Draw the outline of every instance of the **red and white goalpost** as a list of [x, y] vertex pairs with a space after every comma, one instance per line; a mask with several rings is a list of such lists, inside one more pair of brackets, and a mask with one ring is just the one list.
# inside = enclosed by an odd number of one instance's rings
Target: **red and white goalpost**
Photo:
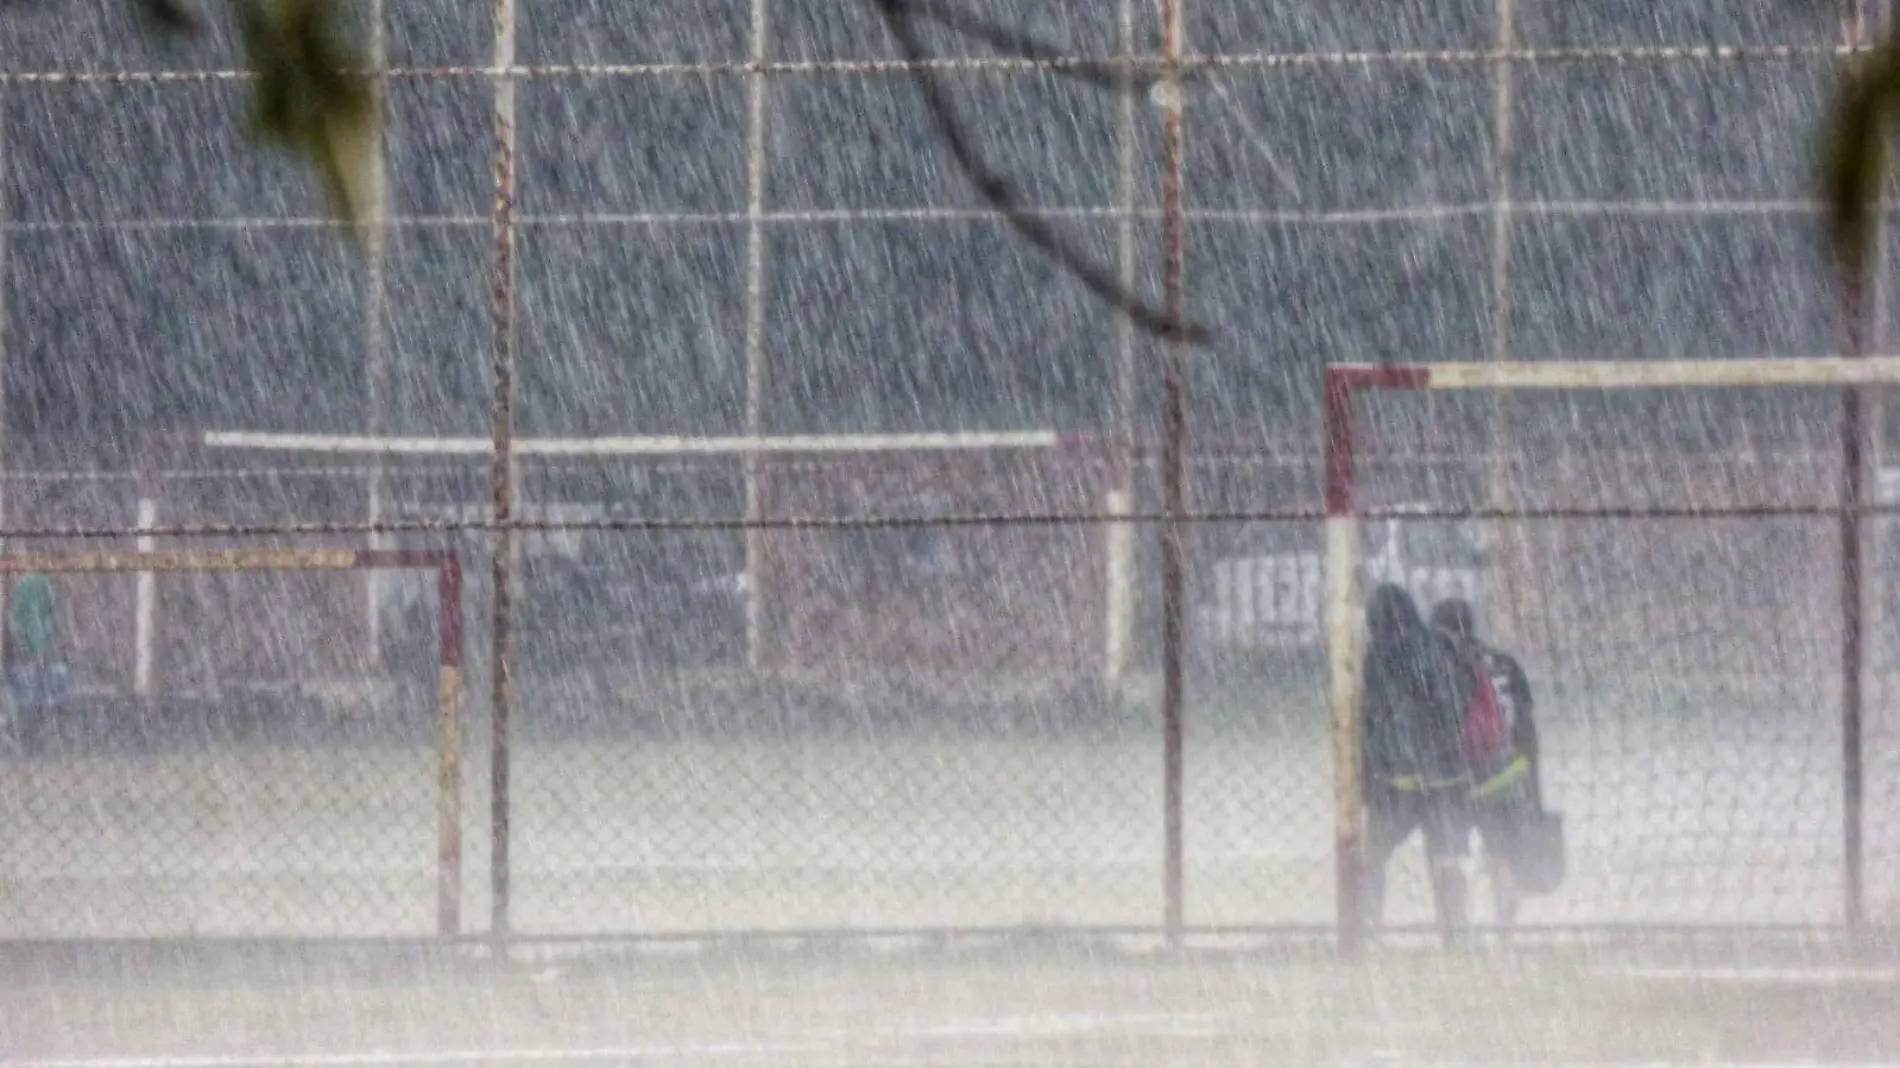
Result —
[[[1354, 949], [1362, 939], [1360, 870], [1363, 862], [1364, 820], [1359, 773], [1361, 673], [1364, 652], [1362, 578], [1365, 562], [1359, 522], [1365, 510], [1355, 458], [1354, 405], [1359, 394], [1389, 391], [1620, 391], [1698, 388], [1853, 387], [1900, 385], [1900, 357], [1635, 361], [1447, 363], [1394, 365], [1335, 365], [1325, 375], [1326, 640], [1328, 649], [1328, 697], [1333, 743], [1337, 906], [1342, 945]], [[1848, 750], [1845, 756], [1845, 915], [1850, 926], [1858, 921], [1860, 884], [1859, 742], [1860, 684], [1858, 550], [1843, 552], [1844, 654], [1843, 718]], [[1845, 475], [1836, 511], [1848, 529], [1858, 522], [1859, 473]], [[1843, 548], [1856, 547], [1858, 534], [1844, 534]], [[1623, 508], [1614, 514], [1638, 514]]]
[[152, 675], [152, 644], [156, 576], [162, 573], [212, 573], [264, 575], [300, 572], [373, 572], [393, 569], [432, 572], [436, 577], [439, 616], [436, 690], [437, 898], [435, 911], [438, 931], [451, 935], [459, 933], [462, 874], [461, 756], [464, 727], [463, 699], [462, 568], [456, 553], [434, 550], [282, 549], [191, 549], [165, 550], [19, 552], [0, 555], [0, 577], [36, 573], [69, 575], [136, 575], [138, 584], [134, 690], [141, 699], [147, 697]]
[[[748, 521], [765, 520], [758, 485], [769, 465], [796, 462], [830, 463], [898, 456], [999, 453], [1049, 454], [1059, 450], [1091, 463], [1109, 444], [1092, 436], [1067, 435], [1048, 428], [1008, 431], [689, 436], [685, 435], [629, 435], [590, 437], [525, 437], [514, 440], [512, 455], [520, 460], [728, 461], [747, 485]], [[341, 457], [370, 467], [398, 460], [479, 459], [493, 455], [494, 443], [490, 438], [333, 435], [211, 429], [181, 437], [170, 448], [198, 453], [292, 458]], [[1110, 523], [1103, 534], [1100, 678], [1110, 693], [1119, 690], [1135, 656], [1135, 538], [1128, 523]], [[746, 567], [753, 594], [746, 599], [746, 646], [751, 667], [760, 670], [771, 578], [763, 528], [745, 529]], [[1085, 511], [1125, 517], [1134, 507], [1125, 486], [1103, 484], [1099, 498], [1089, 502]], [[141, 528], [159, 524], [162, 507], [147, 494], [138, 504]], [[388, 513], [388, 503], [376, 497], [385, 481], [373, 479], [368, 514], [373, 519]], [[373, 580], [368, 590], [368, 635], [376, 634], [378, 594]], [[802, 502], [796, 515], [819, 514], [834, 501]]]

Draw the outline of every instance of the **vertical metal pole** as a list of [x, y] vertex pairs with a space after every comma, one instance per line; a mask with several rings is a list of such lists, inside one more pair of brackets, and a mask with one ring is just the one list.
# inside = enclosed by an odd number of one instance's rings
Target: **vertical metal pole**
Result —
[[[1871, 307], [1871, 323], [1868, 340], [1874, 352], [1885, 355], [1890, 332], [1890, 314], [1887, 302], [1889, 284], [1887, 274], [1890, 257], [1888, 242], [1891, 236], [1890, 206], [1884, 199], [1875, 217], [1876, 234], [1872, 243], [1873, 257], [1867, 294]], [[1861, 44], [1873, 44], [1893, 31], [1893, 0], [1858, 0], [1857, 37]], [[1878, 454], [1883, 439], [1871, 422], [1866, 426], [1872, 450]], [[1884, 407], [1886, 388], [1873, 392], [1877, 407]]]
[[[156, 572], [140, 570], [135, 579], [134, 672], [133, 691], [141, 706], [151, 697], [154, 675], [157, 611]], [[164, 472], [155, 458], [141, 459], [141, 477], [135, 524], [137, 531], [148, 531], [156, 527], [158, 519], [158, 495]], [[144, 533], [135, 538], [135, 549], [143, 553], [156, 549], [155, 539]], [[148, 468], [151, 474], [142, 475]]]
[[[1111, 523], [1105, 533], [1104, 663], [1103, 692], [1112, 700], [1120, 699], [1133, 645], [1133, 619], [1136, 603], [1133, 529], [1127, 522]], [[1138, 97], [1134, 75], [1136, 41], [1134, 0], [1118, 0], [1119, 42], [1124, 67], [1122, 73], [1119, 133], [1119, 200], [1121, 215], [1118, 228], [1120, 280], [1125, 289], [1133, 290], [1136, 272], [1136, 125]], [[1117, 358], [1114, 381], [1116, 436], [1111, 485], [1106, 510], [1110, 515], [1124, 515], [1134, 509], [1135, 493], [1137, 407], [1135, 329], [1125, 315], [1117, 321]]]
[[[1496, 363], [1512, 359], [1513, 192], [1510, 169], [1513, 134], [1514, 64], [1507, 59], [1499, 61], [1493, 68], [1493, 151], [1490, 165], [1493, 194], [1491, 269], [1491, 339], [1489, 358]], [[1506, 644], [1522, 640], [1517, 569], [1526, 548], [1518, 543], [1524, 532], [1506, 525], [1494, 543], [1498, 550], [1492, 563], [1493, 587], [1489, 593], [1491, 627]], [[1500, 390], [1492, 395], [1491, 457], [1487, 469], [1489, 506], [1502, 513], [1511, 503], [1511, 473], [1508, 458], [1511, 445], [1509, 398]], [[1516, 49], [1514, 0], [1496, 0], [1497, 48], [1506, 54]]]
[[[13, 467], [10, 436], [9, 373], [12, 342], [9, 311], [10, 249], [9, 235], [4, 226], [0, 226], [0, 528], [6, 525], [10, 514], [8, 506], [8, 477]], [[11, 207], [5, 198], [8, 164], [4, 96], [0, 96], [0, 224], [11, 220]], [[4, 628], [11, 588], [10, 576], [0, 575], [0, 628]], [[0, 640], [0, 674], [8, 668], [5, 657], [6, 642]], [[8, 549], [5, 539], [0, 539], [0, 554]]]
[[[366, 261], [365, 328], [366, 434], [374, 440], [386, 432], [385, 412], [387, 384], [385, 309], [386, 305], [386, 261], [390, 213], [387, 167], [387, 46], [385, 22], [385, 0], [371, 0], [370, 57], [375, 110], [380, 120], [371, 179], [371, 199], [364, 253]], [[365, 571], [366, 629], [369, 665], [381, 665], [381, 610], [384, 573], [379, 567]], [[367, 519], [372, 528], [382, 521], [386, 460], [382, 451], [371, 451], [367, 483]], [[367, 541], [372, 552], [389, 548], [389, 537], [373, 528]]]
[[1163, 703], [1165, 842], [1165, 927], [1170, 944], [1179, 945], [1184, 926], [1183, 676], [1185, 556], [1183, 519], [1185, 515], [1184, 452], [1186, 406], [1179, 324], [1186, 321], [1185, 290], [1183, 177], [1182, 0], [1161, 0], [1165, 105], [1163, 126], [1164, 296], [1167, 313], [1175, 324], [1164, 346], [1164, 404], [1165, 408], [1164, 489], [1167, 519], [1163, 547]]
[[[1884, 200], [1875, 216], [1875, 231], [1867, 297], [1872, 309], [1867, 344], [1873, 352], [1886, 355], [1891, 338], [1891, 318], [1888, 304], [1891, 227], [1890, 207]], [[1885, 465], [1887, 416], [1891, 386], [1865, 390], [1863, 398], [1863, 435], [1869, 502], [1885, 504], [1879, 497], [1878, 476]], [[1862, 43], [1874, 43], [1892, 31], [1893, 0], [1859, 0], [1858, 35]], [[1882, 534], [1891, 528], [1891, 521], [1883, 519], [1868, 525], [1874, 533], [1870, 567], [1873, 592], [1883, 588], [1879, 579], [1885, 572]], [[1876, 591], [1867, 598], [1864, 619], [1868, 633], [1883, 635], [1890, 608]], [[1868, 585], [1869, 574], [1863, 573], [1863, 585]]]
[[[1864, 525], [1861, 572], [1863, 656], [1867, 645], [1874, 645], [1871, 659], [1878, 665], [1894, 650], [1893, 609], [1885, 593], [1894, 587], [1891, 582], [1896, 525], [1890, 516], [1877, 516]], [[1883, 505], [1895, 503], [1882, 498], [1882, 473], [1886, 467], [1888, 422], [1893, 387], [1885, 386], [1864, 390], [1861, 433], [1864, 503]], [[1891, 227], [1890, 205], [1884, 195], [1875, 217], [1872, 261], [1867, 296], [1872, 308], [1867, 344], [1874, 353], [1885, 355], [1890, 351], [1889, 279]], [[1861, 41], [1872, 43], [1892, 32], [1893, 0], [1863, 0], [1864, 17], [1860, 21]], [[1883, 688], [1883, 673], [1877, 668], [1864, 674], [1863, 688], [1872, 687], [1875, 708], [1890, 708], [1892, 695]]]
[[493, 220], [495, 255], [493, 282], [494, 370], [492, 479], [494, 519], [498, 527], [493, 562], [491, 794], [491, 932], [498, 940], [510, 931], [510, 732], [513, 698], [511, 618], [514, 575], [514, 461], [513, 450], [516, 361], [515, 336], [514, 221], [516, 131], [515, 124], [515, 0], [495, 0], [496, 140]]
[[[1512, 60], [1504, 59], [1493, 65], [1493, 149], [1490, 165], [1493, 192], [1491, 277], [1492, 281], [1492, 331], [1490, 359], [1500, 362], [1510, 359], [1511, 345], [1510, 295], [1512, 264], [1512, 225], [1514, 210], [1510, 165], [1513, 135], [1514, 66]], [[1515, 49], [1514, 0], [1496, 0], [1497, 46], [1500, 52], [1509, 53]]]
[[[769, 381], [765, 344], [766, 293], [765, 288], [766, 233], [763, 219], [767, 178], [767, 129], [768, 78], [765, 69], [769, 46], [769, 0], [752, 0], [752, 40], [747, 129], [748, 218], [745, 355], [746, 366], [745, 433], [755, 437], [763, 435], [765, 400]], [[756, 674], [766, 666], [766, 598], [768, 558], [765, 530], [755, 525], [746, 528], [746, 644], [749, 669]], [[743, 458], [747, 522], [757, 524], [764, 516], [759, 453], [750, 449]]]
[[[1843, 392], [1841, 416], [1841, 583], [1843, 643], [1842, 684], [1844, 919], [1850, 931], [1859, 931], [1863, 921], [1863, 787], [1862, 740], [1863, 710], [1861, 604], [1862, 600], [1860, 516], [1862, 468], [1861, 390], [1851, 387]], [[1857, 356], [1860, 351], [1858, 281], [1845, 286], [1849, 294], [1844, 299], [1848, 338], [1846, 353]]]
[[[1865, 468], [1863, 457], [1862, 390], [1853, 386], [1842, 391], [1840, 425], [1840, 544], [1842, 635], [1843, 920], [1849, 932], [1859, 933], [1864, 923], [1863, 870], [1863, 675], [1861, 506]], [[1869, 265], [1865, 260], [1841, 264], [1840, 313], [1844, 355], [1853, 359], [1863, 355], [1863, 298]], [[1859, 43], [1860, 5], [1851, 5], [1844, 24], [1848, 44]]]
[[1326, 586], [1325, 633], [1329, 671], [1328, 699], [1333, 745], [1337, 929], [1341, 954], [1349, 957], [1361, 951], [1365, 938], [1363, 898], [1363, 810], [1360, 778], [1360, 687], [1362, 682], [1358, 585], [1361, 568], [1353, 448], [1352, 385], [1347, 376], [1333, 368], [1325, 374], [1323, 415], [1326, 485]]
[[439, 625], [438, 718], [439, 771], [438, 792], [438, 932], [451, 937], [460, 933], [463, 859], [461, 800], [463, 717], [462, 573], [459, 555], [448, 551], [439, 563], [437, 576]]

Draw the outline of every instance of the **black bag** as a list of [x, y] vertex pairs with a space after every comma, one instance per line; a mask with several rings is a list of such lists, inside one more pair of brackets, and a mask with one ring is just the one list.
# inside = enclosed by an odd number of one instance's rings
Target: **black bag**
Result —
[[1528, 896], [1548, 895], [1559, 890], [1566, 873], [1566, 856], [1563, 814], [1538, 807], [1524, 814], [1517, 833], [1512, 868], [1518, 890]]

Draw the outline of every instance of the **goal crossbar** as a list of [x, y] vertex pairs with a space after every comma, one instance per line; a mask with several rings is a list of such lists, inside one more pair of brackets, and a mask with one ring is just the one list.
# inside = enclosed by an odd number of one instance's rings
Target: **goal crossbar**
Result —
[[463, 697], [462, 570], [458, 553], [446, 550], [313, 549], [234, 549], [39, 552], [0, 554], [0, 575], [63, 573], [135, 574], [138, 578], [135, 609], [136, 674], [148, 674], [156, 620], [155, 574], [187, 572], [212, 573], [292, 571], [315, 572], [390, 569], [432, 570], [437, 575], [439, 630], [436, 715], [438, 731], [437, 892], [436, 915], [439, 934], [459, 935], [462, 882], [461, 754], [463, 731]]
[[231, 572], [260, 570], [329, 571], [384, 569], [435, 570], [445, 575], [460, 568], [454, 553], [418, 550], [288, 549], [244, 550], [207, 549], [203, 550], [136, 551], [93, 550], [41, 553], [19, 553], [0, 556], [0, 574], [102, 572]]
[[[1329, 676], [1327, 692], [1333, 743], [1335, 802], [1338, 927], [1342, 950], [1356, 952], [1365, 937], [1362, 895], [1364, 824], [1359, 767], [1362, 728], [1360, 712], [1364, 642], [1360, 588], [1361, 556], [1357, 479], [1354, 463], [1353, 402], [1358, 393], [1381, 391], [1442, 391], [1631, 390], [1687, 388], [1862, 387], [1900, 384], [1900, 356], [1753, 358], [1721, 360], [1478, 362], [1391, 364], [1336, 364], [1326, 368], [1323, 398], [1326, 526], [1325, 629]], [[1858, 896], [1857, 831], [1848, 815], [1848, 914], [1852, 923]], [[1857, 721], [1857, 707], [1845, 713]], [[1855, 522], [1844, 513], [1843, 524]]]
[[[945, 451], [1057, 447], [1067, 440], [1053, 429], [962, 433], [685, 436], [678, 435], [541, 438], [515, 438], [511, 444], [512, 454], [531, 456], [739, 456], [779, 454], [836, 454], [913, 451]], [[197, 443], [208, 449], [367, 455], [483, 456], [495, 453], [495, 442], [489, 438], [461, 437], [408, 437], [302, 434], [246, 431], [206, 431]]]
[[1738, 387], [1843, 386], [1900, 384], [1900, 355], [1852, 359], [1839, 357], [1730, 359], [1726, 360], [1473, 362], [1389, 365], [1342, 364], [1328, 369], [1328, 387], [1347, 389], [1474, 390], [1642, 389]]

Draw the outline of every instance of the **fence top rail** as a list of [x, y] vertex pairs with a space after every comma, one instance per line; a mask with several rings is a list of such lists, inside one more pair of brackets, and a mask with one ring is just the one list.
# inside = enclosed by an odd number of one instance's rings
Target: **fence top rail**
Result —
[[1402, 365], [1341, 364], [1328, 369], [1328, 378], [1343, 389], [1450, 390], [1670, 389], [1678, 388], [1879, 385], [1900, 383], [1900, 356], [1881, 355], [1853, 358], [1837, 356], [1752, 358], [1719, 360], [1483, 362], [1433, 363]]
[[258, 570], [336, 571], [382, 568], [439, 569], [447, 564], [452, 553], [440, 550], [271, 549], [209, 549], [157, 551], [84, 551], [28, 553], [0, 555], [0, 574], [100, 572], [228, 572]]

